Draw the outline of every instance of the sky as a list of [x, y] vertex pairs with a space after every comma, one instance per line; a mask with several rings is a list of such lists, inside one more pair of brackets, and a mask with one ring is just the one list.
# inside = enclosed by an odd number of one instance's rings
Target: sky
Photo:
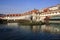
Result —
[[59, 4], [60, 4], [60, 0], [0, 0], [0, 14], [9, 14], [9, 13], [13, 14], [11, 13], [18, 14], [30, 11], [34, 9], [38, 9], [39, 10], [43, 8], [45, 8]]

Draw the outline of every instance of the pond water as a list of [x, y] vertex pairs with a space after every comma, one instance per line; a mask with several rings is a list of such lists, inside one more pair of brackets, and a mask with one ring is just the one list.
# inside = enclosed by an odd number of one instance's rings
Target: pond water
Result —
[[60, 40], [60, 24], [56, 24], [42, 25], [20, 25], [17, 23], [9, 23], [7, 24], [0, 24], [0, 40]]

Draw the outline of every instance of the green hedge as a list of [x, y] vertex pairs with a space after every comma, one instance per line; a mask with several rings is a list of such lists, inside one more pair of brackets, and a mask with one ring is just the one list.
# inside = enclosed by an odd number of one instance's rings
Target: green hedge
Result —
[[20, 21], [19, 24], [26, 25], [38, 25], [42, 24], [41, 20], [40, 22], [30, 21]]

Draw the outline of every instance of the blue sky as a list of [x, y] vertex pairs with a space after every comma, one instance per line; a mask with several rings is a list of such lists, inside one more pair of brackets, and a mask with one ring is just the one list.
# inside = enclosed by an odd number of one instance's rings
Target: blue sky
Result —
[[22, 13], [35, 9], [33, 8], [38, 9], [40, 10], [40, 9], [52, 6], [59, 4], [60, 4], [60, 0], [0, 0], [0, 14], [4, 14], [13, 13]]

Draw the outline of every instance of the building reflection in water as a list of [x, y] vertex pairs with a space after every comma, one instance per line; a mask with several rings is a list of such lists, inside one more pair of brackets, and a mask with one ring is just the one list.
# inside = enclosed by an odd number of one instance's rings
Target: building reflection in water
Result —
[[35, 26], [31, 26], [31, 30], [34, 32], [39, 32], [41, 28], [40, 27], [42, 26], [36, 25]]
[[17, 25], [17, 23], [13, 24], [10, 24], [9, 22], [8, 26], [13, 27], [17, 26], [15, 27], [18, 28], [18, 26], [20, 30], [21, 29], [25, 31], [26, 32], [32, 32], [30, 31], [35, 32], [40, 32], [53, 33], [59, 33], [60, 35], [60, 27], [58, 27], [59, 25], [56, 26], [55, 24], [53, 25], [27, 25], [29, 26], [23, 25], [25, 26], [21, 25]]
[[60, 33], [60, 28], [51, 26], [47, 25], [49, 26], [46, 25], [42, 25], [41, 27], [41, 31], [44, 32], [56, 33]]
[[18, 26], [18, 23], [7, 23], [8, 26]]
[[31, 30], [34, 32], [42, 32], [53, 33], [60, 33], [60, 28], [51, 26], [49, 25], [40, 25], [42, 26], [39, 25], [37, 26], [31, 26]]

